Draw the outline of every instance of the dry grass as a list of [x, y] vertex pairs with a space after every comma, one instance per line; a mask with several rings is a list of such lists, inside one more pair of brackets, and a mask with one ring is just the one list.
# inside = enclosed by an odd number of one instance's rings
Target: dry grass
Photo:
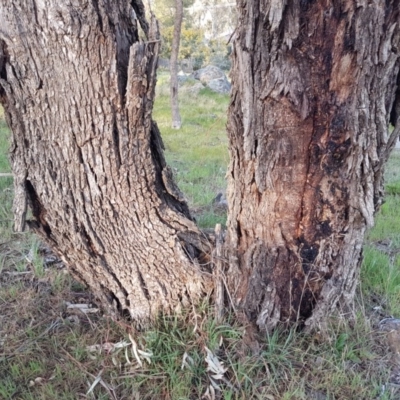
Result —
[[[211, 310], [206, 303], [196, 310], [189, 310], [180, 316], [162, 317], [153, 329], [139, 333], [125, 321], [113, 321], [100, 313], [88, 314], [78, 310], [67, 308], [67, 304], [95, 304], [90, 294], [72, 280], [65, 271], [54, 266], [45, 267], [40, 276], [35, 276], [33, 263], [27, 261], [23, 269], [21, 263], [18, 271], [6, 268], [1, 275], [0, 306], [2, 310], [0, 325], [0, 398], [9, 399], [186, 399], [200, 399], [208, 390], [209, 396], [203, 398], [228, 399], [353, 399], [395, 398], [395, 387], [388, 386], [389, 376], [388, 362], [383, 339], [364, 315], [359, 315], [350, 323], [342, 318], [332, 319], [328, 336], [321, 337], [317, 334], [309, 336], [294, 332], [277, 332], [262, 339], [259, 354], [253, 354], [247, 346], [244, 331], [228, 318], [224, 324], [216, 324]], [[207, 347], [223, 365], [222, 375], [217, 380], [207, 369]]]
[[[298, 332], [278, 332], [260, 339], [259, 352], [252, 351], [243, 328], [237, 325], [234, 318], [228, 316], [222, 324], [216, 323], [207, 299], [198, 308], [184, 311], [181, 315], [161, 317], [155, 327], [145, 332], [138, 332], [125, 320], [116, 321], [102, 315], [90, 293], [72, 279], [61, 264], [57, 264], [45, 248], [30, 234], [13, 234], [11, 228], [12, 179], [0, 177], [0, 399], [172, 399], [268, 399], [319, 399], [399, 399], [400, 392], [391, 375], [392, 361], [383, 335], [378, 329], [378, 323], [384, 317], [392, 314], [399, 316], [400, 283], [398, 263], [400, 207], [392, 208], [398, 201], [400, 182], [398, 176], [399, 154], [392, 157], [388, 175], [390, 192], [378, 220], [376, 229], [370, 233], [367, 244], [366, 261], [362, 274], [362, 283], [352, 315], [333, 315], [327, 332], [308, 335]], [[167, 131], [164, 136], [169, 153], [168, 157], [175, 167], [184, 171], [178, 177], [189, 187], [201, 182], [201, 189], [190, 192], [192, 205], [211, 213], [210, 225], [217, 219], [207, 207], [216, 189], [222, 186], [223, 166], [226, 158], [224, 123], [219, 123], [186, 138], [187, 142], [181, 156], [178, 144], [182, 139]], [[196, 102], [204, 116], [215, 112], [217, 99], [204, 92]], [[0, 115], [1, 138], [0, 165], [5, 164], [6, 132]], [[167, 100], [160, 95], [158, 115], [162, 117]], [[92, 314], [86, 309], [67, 308], [72, 304], [87, 304]], [[216, 161], [210, 156], [205, 161], [204, 156], [208, 148], [214, 149]], [[188, 98], [186, 119], [190, 118], [190, 103]], [[166, 122], [161, 122], [161, 131], [166, 130]], [[206, 147], [200, 151], [200, 142]], [[212, 188], [204, 195], [207, 186]]]

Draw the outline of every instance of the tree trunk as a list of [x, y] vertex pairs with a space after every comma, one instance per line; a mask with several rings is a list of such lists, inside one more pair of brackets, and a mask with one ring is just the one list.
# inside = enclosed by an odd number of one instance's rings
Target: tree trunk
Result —
[[[381, 201], [383, 166], [400, 130], [400, 58], [399, 6], [397, 0], [327, 0], [319, 1], [275, 0], [238, 1], [239, 18], [233, 54], [233, 87], [228, 126], [230, 142], [228, 246], [230, 266], [226, 279], [233, 304], [262, 329], [272, 329], [278, 322], [317, 325], [337, 303], [348, 304], [354, 295], [364, 233]], [[23, 228], [28, 203], [33, 215], [28, 225], [55, 249], [76, 277], [88, 284], [105, 306], [127, 312], [139, 323], [146, 323], [160, 311], [168, 312], [202, 298], [212, 287], [209, 253], [212, 246], [193, 222], [183, 197], [173, 182], [171, 171], [165, 164], [159, 132], [151, 117], [159, 41], [155, 21], [148, 28], [140, 0], [92, 1], [20, 0], [0, 3], [0, 98], [13, 134], [11, 159], [15, 180], [15, 227]], [[148, 41], [140, 43], [138, 20]], [[392, 134], [388, 133], [389, 120], [396, 126]]]
[[[228, 197], [230, 213], [228, 223], [230, 254], [229, 286], [237, 308], [243, 310], [248, 319], [257, 323], [261, 329], [271, 329], [280, 321], [284, 323], [298, 322], [315, 328], [338, 304], [349, 305], [354, 295], [362, 254], [363, 239], [366, 229], [372, 225], [374, 213], [381, 203], [383, 191], [383, 167], [399, 133], [400, 83], [399, 72], [400, 58], [399, 1], [339, 0], [308, 1], [288, 0], [238, 0], [239, 20], [234, 42], [232, 76], [233, 86], [228, 125], [231, 161], [228, 173]], [[391, 134], [388, 130], [389, 122], [397, 126]]]
[[[32, 211], [32, 220], [28, 221], [29, 226], [59, 254], [75, 276], [88, 285], [110, 310], [126, 311], [137, 323], [146, 323], [160, 311], [170, 312], [202, 297], [210, 290], [211, 282], [208, 265], [209, 243], [193, 222], [186, 203], [173, 181], [171, 172], [164, 160], [160, 135], [156, 124], [151, 120], [159, 42], [155, 20], [149, 28], [144, 18], [144, 9], [141, 1], [83, 1], [60, 2], [56, 0], [36, 1], [18, 0], [0, 3], [0, 97], [12, 132], [11, 161], [15, 179], [15, 198], [14, 205], [16, 228], [23, 229], [28, 204]], [[147, 38], [147, 42], [139, 42], [139, 22]]]
[[183, 17], [183, 0], [175, 0], [175, 16], [173, 36], [172, 43], [170, 63], [170, 95], [172, 115], [172, 128], [177, 129], [181, 129], [181, 117], [179, 112], [178, 89], [178, 61], [180, 41], [181, 33], [181, 29]]

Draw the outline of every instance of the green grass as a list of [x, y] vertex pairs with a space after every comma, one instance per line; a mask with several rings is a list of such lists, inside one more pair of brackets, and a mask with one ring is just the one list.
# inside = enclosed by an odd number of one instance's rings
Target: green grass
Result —
[[380, 241], [382, 240], [391, 241], [391, 245], [400, 250], [400, 195], [395, 195], [387, 194], [385, 202], [381, 207], [378, 219], [376, 217], [374, 229], [369, 232], [368, 237], [369, 241]]
[[[8, 240], [10, 237], [12, 229], [12, 212], [11, 214], [13, 196], [12, 189], [13, 179], [10, 177], [0, 177], [0, 243], [4, 240]], [[4, 112], [0, 105], [0, 173], [7, 173], [11, 171], [8, 158], [9, 140], [10, 142], [10, 134], [4, 118]], [[4, 258], [1, 254], [0, 257]], [[1, 263], [0, 265], [0, 271], [1, 269]]]
[[[158, 88], [153, 117], [157, 122], [162, 135], [166, 151], [167, 160], [174, 170], [178, 184], [188, 200], [199, 225], [203, 227], [214, 227], [216, 223], [225, 223], [226, 216], [215, 213], [212, 207], [212, 201], [219, 192], [224, 192], [226, 187], [225, 176], [228, 163], [227, 138], [225, 131], [227, 106], [229, 102], [229, 96], [214, 93], [205, 88], [196, 96], [184, 90], [180, 95], [180, 112], [182, 120], [182, 129], [176, 130], [171, 128], [171, 115], [168, 85], [168, 75], [161, 73], [158, 79]], [[187, 86], [193, 84], [189, 82]]]
[[375, 219], [375, 226], [370, 231], [367, 236], [364, 251], [364, 260], [361, 272], [361, 284], [366, 298], [373, 298], [373, 304], [370, 306], [382, 309], [385, 314], [400, 317], [400, 205], [400, 152], [395, 149], [388, 163], [385, 176], [386, 180], [385, 188], [386, 192], [385, 201]]
[[400, 316], [400, 257], [396, 256], [392, 261], [390, 256], [370, 245], [365, 247], [364, 254], [364, 260], [362, 272], [362, 279], [364, 292], [368, 294], [373, 293], [380, 302], [375, 306], [382, 308], [387, 315], [393, 315]]
[[[4, 112], [0, 105], [0, 172], [10, 172], [11, 170], [8, 159], [8, 154], [10, 135], [4, 117]], [[1, 181], [0, 184], [1, 185]]]
[[[155, 326], [144, 332], [138, 332], [126, 321], [114, 321], [100, 313], [86, 314], [66, 308], [68, 303], [93, 303], [93, 297], [60, 266], [46, 263], [43, 247], [31, 234], [12, 234], [12, 178], [0, 177], [0, 399], [156, 399], [179, 400], [198, 399], [214, 390], [216, 399], [264, 399], [268, 400], [335, 399], [399, 399], [399, 389], [389, 384], [391, 365], [384, 336], [377, 329], [378, 321], [385, 316], [400, 316], [400, 153], [395, 151], [390, 160], [386, 175], [386, 201], [377, 216], [375, 226], [367, 236], [360, 284], [352, 319], [333, 316], [326, 331], [312, 334], [276, 331], [261, 338], [258, 351], [248, 332], [229, 315], [223, 323], [216, 323], [207, 299], [196, 309], [185, 310], [179, 315], [161, 317]], [[225, 173], [228, 161], [227, 142], [225, 131], [228, 97], [203, 90], [197, 95], [182, 93], [180, 98], [183, 127], [179, 131], [171, 129], [167, 75], [160, 74], [154, 116], [159, 126], [165, 143], [167, 159], [172, 166], [199, 224], [204, 227], [212, 227], [218, 222], [224, 223], [226, 216], [213, 208], [212, 199], [225, 188]], [[0, 110], [0, 172], [10, 171], [7, 156], [9, 135]], [[213, 373], [207, 370], [207, 347], [225, 368], [222, 379], [214, 379], [215, 390], [210, 388]], [[135, 340], [139, 364], [131, 339]]]

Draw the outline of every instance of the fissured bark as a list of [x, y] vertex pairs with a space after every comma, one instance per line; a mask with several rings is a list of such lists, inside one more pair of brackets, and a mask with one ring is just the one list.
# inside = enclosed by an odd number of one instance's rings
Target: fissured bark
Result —
[[76, 277], [88, 285], [106, 307], [128, 313], [139, 324], [147, 322], [161, 311], [170, 312], [200, 299], [211, 289], [208, 259], [210, 244], [193, 222], [186, 203], [173, 181], [172, 173], [165, 163], [158, 126], [151, 120], [158, 53], [160, 43], [155, 20], [148, 27], [141, 0], [91, 1], [17, 1], [0, 3], [0, 95], [12, 133], [11, 161], [15, 179], [15, 199], [14, 206], [16, 229], [23, 229], [28, 204], [32, 212], [28, 225], [52, 246]]
[[[399, 133], [399, 120], [395, 110], [399, 108], [400, 23], [399, 2], [394, 0], [372, 2], [351, 0], [300, 1], [294, 0], [238, 0], [239, 19], [233, 45], [232, 90], [228, 126], [231, 160], [228, 176], [230, 270], [227, 275], [235, 306], [262, 329], [271, 329], [279, 322], [289, 323], [298, 322], [314, 326], [322, 322], [338, 303], [348, 306], [354, 295], [362, 254], [363, 239], [366, 229], [372, 225], [374, 214], [381, 203], [383, 167]], [[388, 130], [390, 121], [397, 128], [393, 131]]]
[[[234, 307], [262, 329], [271, 329], [279, 323], [303, 322], [311, 327], [323, 321], [335, 305], [351, 303], [357, 281], [364, 234], [381, 202], [383, 166], [399, 132], [399, 60], [400, 54], [399, 5], [396, 0], [379, 1], [341, 0], [306, 1], [288, 0], [238, 0], [239, 19], [233, 46], [232, 93], [228, 125], [231, 158], [228, 193], [229, 207], [228, 234], [229, 270], [217, 274], [227, 285]], [[88, 284], [105, 306], [127, 312], [139, 323], [147, 322], [160, 311], [169, 312], [202, 298], [213, 286], [210, 267], [211, 245], [195, 225], [163, 156], [161, 139], [156, 125], [151, 119], [159, 41], [155, 22], [147, 26], [141, 1], [72, 1], [67, 4], [53, 0], [27, 2], [21, 0], [0, 4], [0, 95], [13, 136], [11, 158], [15, 181], [15, 226], [22, 230], [28, 203], [33, 214], [28, 224], [57, 251], [77, 278]], [[139, 41], [139, 23], [145, 40]], [[389, 121], [396, 127], [389, 133]]]

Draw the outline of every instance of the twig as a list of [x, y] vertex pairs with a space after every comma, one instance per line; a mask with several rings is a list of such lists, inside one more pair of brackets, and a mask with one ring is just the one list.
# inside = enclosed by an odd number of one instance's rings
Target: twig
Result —
[[231, 294], [229, 290], [225, 275], [226, 274], [222, 274], [222, 278], [225, 288], [227, 294], [231, 304], [231, 306], [236, 316], [238, 313], [236, 308]]
[[167, 377], [168, 376], [163, 373], [155, 374], [150, 375], [141, 373], [129, 373], [131, 374], [120, 375], [114, 378], [117, 379], [123, 379], [137, 377], [143, 377], [147, 379], [166, 379]]
[[12, 177], [15, 175], [12, 173], [0, 173], [0, 177]]
[[15, 276], [26, 275], [31, 274], [34, 272], [32, 271], [28, 271], [16, 272], [4, 271], [4, 272], [6, 275]]
[[5, 359], [8, 360], [14, 357], [23, 350], [27, 347], [31, 346], [32, 344], [36, 342], [42, 337], [47, 334], [53, 329], [60, 324], [60, 320], [58, 317], [56, 320], [52, 322], [50, 326], [44, 331], [36, 337], [36, 338], [24, 343], [17, 348], [13, 353], [7, 356], [5, 356]]
[[106, 390], [111, 398], [115, 400], [118, 400], [116, 396], [115, 395], [114, 390], [109, 387], [100, 377], [100, 376], [103, 371], [102, 371], [96, 376], [85, 369], [83, 365], [64, 349], [61, 349], [71, 361], [77, 365], [83, 372], [90, 376], [95, 380], [99, 379], [98, 383], [100, 383]]
[[215, 285], [215, 317], [217, 322], [221, 322], [224, 312], [224, 285], [222, 276], [223, 272], [222, 269], [222, 255], [223, 237], [222, 233], [221, 224], [216, 224], [215, 231], [216, 240], [215, 257], [214, 263]]

